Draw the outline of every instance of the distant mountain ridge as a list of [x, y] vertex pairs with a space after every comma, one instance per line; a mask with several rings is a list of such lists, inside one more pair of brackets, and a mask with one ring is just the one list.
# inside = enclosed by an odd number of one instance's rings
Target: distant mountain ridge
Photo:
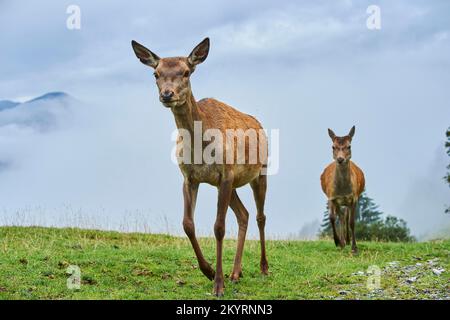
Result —
[[20, 103], [8, 100], [0, 100], [0, 112], [4, 110], [10, 109], [15, 107], [16, 106], [20, 104]]
[[56, 91], [57, 92], [50, 92], [24, 102], [19, 102], [8, 100], [0, 100], [0, 112], [6, 110], [14, 108], [18, 106], [35, 102], [42, 101], [47, 101], [61, 99], [59, 100], [69, 99], [73, 99], [70, 95], [64, 92], [60, 92]]
[[23, 103], [27, 103], [45, 100], [59, 99], [70, 98], [70, 97], [71, 96], [64, 92], [50, 92], [38, 97], [37, 97]]
[[11, 127], [30, 128], [43, 132], [55, 129], [63, 121], [67, 120], [67, 117], [70, 112], [72, 106], [78, 105], [79, 101], [71, 96], [64, 92], [50, 92], [45, 94], [28, 100], [24, 102], [20, 102], [7, 100], [0, 101], [0, 128], [7, 126]]

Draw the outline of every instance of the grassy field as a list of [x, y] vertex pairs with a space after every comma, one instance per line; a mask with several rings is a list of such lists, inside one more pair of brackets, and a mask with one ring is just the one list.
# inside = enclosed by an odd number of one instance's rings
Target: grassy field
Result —
[[[195, 258], [188, 239], [161, 235], [109, 232], [91, 230], [26, 227], [0, 227], [0, 299], [216, 299], [212, 294], [212, 283], [205, 278], [198, 269]], [[247, 241], [243, 261], [243, 277], [237, 285], [226, 280], [225, 299], [450, 299], [450, 240], [421, 243], [359, 243], [360, 255], [352, 256], [349, 249], [338, 250], [331, 241], [268, 241], [268, 256], [270, 267], [270, 276], [264, 277], [259, 274], [259, 241]], [[67, 269], [69, 265], [77, 265], [81, 271], [81, 289], [67, 289]], [[231, 271], [236, 242], [228, 239], [225, 244], [224, 270]], [[377, 265], [381, 272], [379, 289], [369, 290], [366, 283], [374, 277], [367, 273], [368, 266]], [[207, 258], [213, 263], [215, 247], [214, 238], [202, 238], [201, 244]]]

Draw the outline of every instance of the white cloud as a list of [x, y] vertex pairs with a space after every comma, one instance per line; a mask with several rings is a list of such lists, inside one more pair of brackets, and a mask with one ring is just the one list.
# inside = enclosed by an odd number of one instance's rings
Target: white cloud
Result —
[[[242, 49], [246, 49], [264, 54], [268, 51], [272, 53], [276, 50], [283, 51], [291, 47], [298, 49], [299, 48], [310, 47], [318, 42], [323, 43], [330, 39], [344, 34], [348, 27], [340, 21], [334, 18], [330, 18], [317, 20], [305, 20], [303, 16], [296, 16], [286, 12], [271, 13], [259, 17], [240, 22], [238, 24], [230, 23], [210, 31], [213, 38], [219, 39], [221, 47], [224, 51], [236, 51], [236, 48]], [[238, 54], [243, 54], [239, 49]]]

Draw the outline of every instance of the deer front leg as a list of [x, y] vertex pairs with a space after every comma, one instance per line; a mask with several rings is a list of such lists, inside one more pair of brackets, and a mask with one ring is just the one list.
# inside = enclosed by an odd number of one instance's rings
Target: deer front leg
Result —
[[349, 207], [347, 207], [346, 206], [344, 215], [345, 219], [345, 238], [346, 244], [350, 244], [350, 225], [351, 211]]
[[342, 249], [345, 245], [337, 231], [336, 225], [336, 221], [337, 213], [339, 213], [339, 210], [334, 203], [330, 200], [328, 203], [329, 211], [329, 217], [333, 232], [334, 241], [336, 246], [340, 246]]
[[239, 228], [238, 234], [237, 249], [232, 272], [230, 276], [231, 281], [235, 282], [239, 280], [242, 275], [242, 258], [245, 240], [247, 230], [249, 214], [239, 198], [237, 194], [236, 190], [233, 190], [231, 195], [230, 206], [234, 212], [236, 216]]
[[214, 281], [214, 294], [219, 297], [223, 296], [224, 288], [224, 281], [222, 261], [223, 247], [223, 241], [225, 233], [225, 220], [228, 207], [230, 203], [231, 196], [233, 189], [232, 187], [233, 183], [233, 172], [226, 172], [219, 186], [218, 198], [217, 213], [216, 221], [214, 227], [214, 231], [216, 239], [216, 271]]
[[346, 213], [340, 205], [336, 205], [335, 207], [336, 213], [339, 218], [339, 227], [338, 225], [339, 231], [339, 245], [341, 249], [345, 248], [346, 242], [346, 234], [347, 222]]
[[215, 273], [211, 266], [205, 259], [203, 255], [195, 234], [194, 213], [196, 202], [199, 184], [197, 183], [193, 183], [186, 179], [183, 185], [184, 207], [184, 213], [183, 226], [184, 230], [188, 237], [191, 243], [197, 258], [200, 269], [203, 273], [208, 279], [213, 280]]

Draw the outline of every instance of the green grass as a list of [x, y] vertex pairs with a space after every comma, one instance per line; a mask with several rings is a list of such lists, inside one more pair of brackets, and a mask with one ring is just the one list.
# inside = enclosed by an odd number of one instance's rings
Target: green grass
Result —
[[[186, 238], [162, 235], [110, 232], [92, 230], [27, 227], [0, 227], [0, 299], [216, 299], [212, 294], [212, 284], [200, 271], [189, 242]], [[430, 299], [449, 299], [450, 240], [419, 243], [359, 243], [360, 254], [353, 257], [349, 249], [338, 250], [331, 241], [267, 241], [270, 275], [266, 277], [259, 274], [259, 242], [247, 240], [243, 260], [243, 277], [237, 285], [226, 280], [225, 299]], [[371, 264], [381, 267], [381, 289], [373, 291], [367, 289], [368, 274], [353, 274], [359, 271], [365, 272]], [[81, 269], [82, 283], [80, 290], [69, 290], [66, 285], [67, 277], [66, 270], [69, 265], [77, 265]], [[231, 272], [236, 244], [235, 240], [226, 240], [224, 250], [224, 269]], [[213, 263], [215, 256], [215, 240], [203, 237], [200, 241], [206, 257]], [[445, 268], [444, 272], [439, 275], [433, 274], [433, 268]], [[391, 261], [399, 261], [396, 266], [388, 267]], [[412, 277], [417, 277], [411, 284], [406, 280]]]

